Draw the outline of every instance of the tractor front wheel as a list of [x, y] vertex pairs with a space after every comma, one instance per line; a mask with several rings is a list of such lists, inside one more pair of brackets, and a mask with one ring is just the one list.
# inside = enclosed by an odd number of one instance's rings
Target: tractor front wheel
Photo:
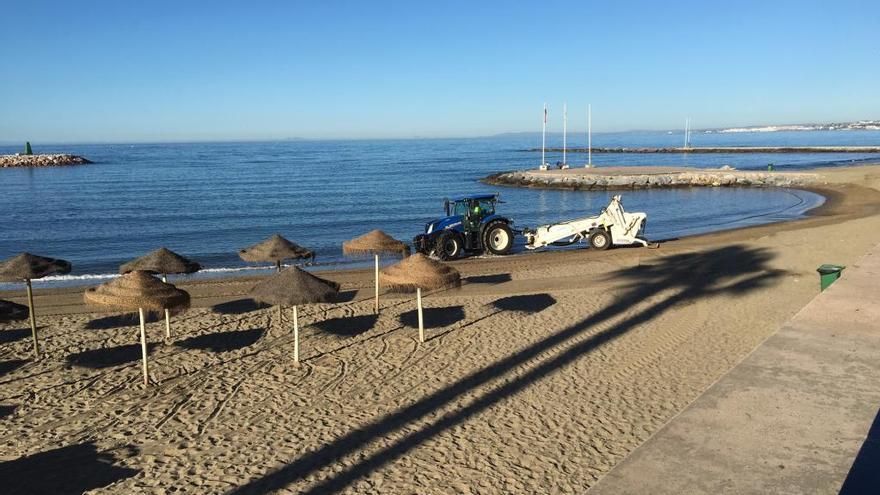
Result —
[[456, 258], [461, 254], [463, 244], [461, 238], [455, 232], [449, 231], [444, 232], [437, 238], [434, 251], [440, 259], [445, 261]]
[[509, 253], [512, 247], [514, 238], [513, 233], [507, 223], [499, 221], [488, 224], [484, 232], [483, 244], [486, 250], [492, 254], [497, 255], [505, 255]]
[[590, 233], [588, 240], [589, 244], [592, 249], [601, 250], [606, 250], [611, 247], [612, 241], [610, 233], [605, 230], [601, 229], [597, 229]]

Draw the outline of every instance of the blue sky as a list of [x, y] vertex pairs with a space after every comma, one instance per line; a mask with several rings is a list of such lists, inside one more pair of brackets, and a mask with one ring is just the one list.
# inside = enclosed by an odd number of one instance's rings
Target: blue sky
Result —
[[568, 102], [571, 129], [584, 129], [586, 103], [593, 103], [594, 131], [680, 128], [689, 115], [697, 128], [763, 124], [880, 119], [880, 2], [521, 2], [213, 2], [43, 1], [1, 3], [0, 51], [4, 65], [0, 78], [0, 141], [86, 142], [309, 138], [441, 137], [539, 130], [542, 103], [550, 104], [552, 127], [560, 130], [562, 101]]

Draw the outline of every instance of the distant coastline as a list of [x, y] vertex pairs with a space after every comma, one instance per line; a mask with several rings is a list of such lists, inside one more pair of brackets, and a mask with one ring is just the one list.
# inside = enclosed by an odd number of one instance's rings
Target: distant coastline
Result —
[[89, 164], [93, 162], [81, 156], [69, 154], [34, 154], [32, 155], [0, 155], [0, 168], [40, 167], [63, 166]]
[[[594, 147], [590, 149], [583, 147], [571, 147], [564, 150], [570, 153], [586, 153], [590, 151], [594, 153], [730, 153], [880, 153], [880, 146], [809, 146], [787, 147], [765, 146], [717, 146], [713, 147]], [[545, 148], [545, 152], [563, 152], [563, 148], [559, 147]], [[521, 151], [532, 152], [541, 152], [542, 148], [530, 148]]]

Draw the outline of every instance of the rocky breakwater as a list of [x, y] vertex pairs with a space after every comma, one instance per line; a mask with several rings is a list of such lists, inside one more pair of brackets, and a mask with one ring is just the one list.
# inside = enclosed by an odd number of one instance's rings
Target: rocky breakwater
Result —
[[93, 163], [89, 160], [80, 156], [68, 154], [35, 154], [33, 155], [0, 155], [0, 168], [25, 167], [39, 167], [62, 166], [88, 164]]
[[541, 171], [536, 170], [504, 172], [484, 178], [483, 182], [490, 184], [523, 187], [588, 190], [641, 189], [687, 187], [804, 187], [821, 183], [821, 175], [809, 173], [746, 171], [710, 169], [673, 169], [646, 167], [614, 167], [616, 168], [555, 170]]

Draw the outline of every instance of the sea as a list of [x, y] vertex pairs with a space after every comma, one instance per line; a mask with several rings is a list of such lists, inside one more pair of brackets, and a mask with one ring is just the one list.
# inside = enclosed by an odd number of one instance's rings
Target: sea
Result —
[[[130, 144], [32, 144], [36, 153], [72, 153], [91, 159], [95, 164], [65, 167], [0, 169], [0, 260], [25, 251], [72, 261], [73, 273], [35, 281], [38, 286], [97, 284], [115, 276], [120, 264], [163, 246], [200, 262], [205, 269], [194, 277], [211, 277], [259, 273], [269, 268], [241, 261], [237, 251], [276, 233], [318, 253], [312, 269], [368, 266], [369, 260], [344, 257], [341, 243], [377, 228], [407, 242], [423, 230], [426, 222], [442, 215], [444, 198], [470, 193], [501, 192], [499, 212], [513, 219], [518, 229], [598, 214], [615, 192], [564, 191], [508, 188], [483, 184], [480, 179], [496, 172], [534, 168], [540, 163], [540, 152], [523, 151], [541, 145], [539, 132], [479, 138], [380, 140], [292, 140], [263, 142], [136, 143]], [[689, 188], [668, 190], [622, 191], [624, 208], [648, 213], [647, 238], [659, 240], [800, 218], [825, 201], [819, 194], [795, 189]], [[593, 154], [593, 165], [719, 167], [765, 170], [771, 162], [778, 171], [879, 162], [880, 155], [841, 153], [788, 154]], [[792, 132], [692, 133], [691, 146], [757, 146], [880, 145], [880, 131], [798, 131]], [[594, 147], [655, 147], [683, 145], [683, 132], [593, 133]], [[586, 164], [587, 154], [570, 153], [567, 160], [573, 168]], [[586, 136], [568, 134], [568, 146], [586, 146]], [[551, 134], [547, 146], [562, 146], [562, 136]], [[22, 146], [0, 146], [0, 154], [19, 152]], [[550, 164], [562, 160], [561, 152], [547, 155]], [[520, 238], [513, 252], [527, 257]]]

